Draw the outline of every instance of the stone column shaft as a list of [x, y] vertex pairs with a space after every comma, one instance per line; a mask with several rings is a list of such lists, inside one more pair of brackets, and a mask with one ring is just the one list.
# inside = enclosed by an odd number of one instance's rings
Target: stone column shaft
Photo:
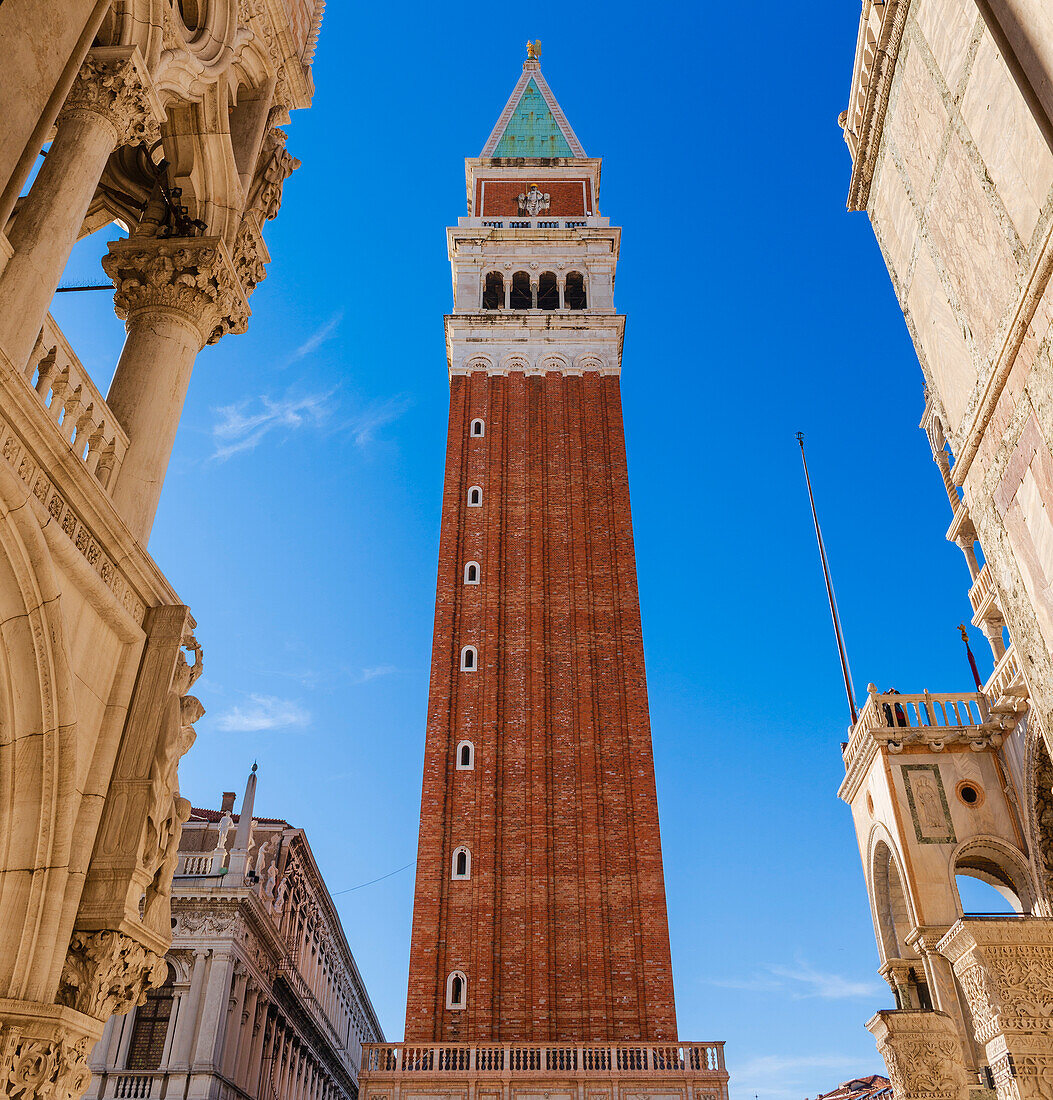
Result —
[[226, 1030], [231, 982], [234, 961], [231, 955], [223, 951], [215, 951], [213, 957], [207, 984], [205, 999], [194, 1057], [194, 1070], [209, 1071], [216, 1067], [217, 1060], [222, 1048]]
[[185, 1070], [189, 1068], [191, 1053], [191, 1045], [199, 1008], [204, 981], [205, 961], [205, 951], [198, 951], [195, 956], [188, 992], [183, 996], [177, 1021], [169, 1067], [173, 1069]]
[[136, 48], [92, 49], [60, 114], [56, 137], [30, 190], [17, 215], [9, 238], [13, 253], [0, 279], [0, 300], [5, 304], [0, 319], [0, 344], [19, 370], [26, 365], [108, 158], [114, 148], [148, 135], [161, 111], [147, 89], [144, 64]]
[[147, 544], [197, 354], [205, 344], [217, 341], [225, 332], [246, 330], [248, 306], [224, 244], [217, 238], [134, 238], [112, 243], [102, 265], [115, 284], [115, 306], [119, 316], [126, 318], [127, 337], [107, 398], [108, 406], [129, 436], [129, 447], [112, 493], [114, 504], [137, 539]]

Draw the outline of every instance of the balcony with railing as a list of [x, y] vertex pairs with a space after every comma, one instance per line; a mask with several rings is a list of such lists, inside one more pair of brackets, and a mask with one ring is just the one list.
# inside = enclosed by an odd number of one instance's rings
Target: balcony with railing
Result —
[[548, 1076], [583, 1078], [600, 1073], [606, 1078], [672, 1077], [710, 1078], [715, 1084], [727, 1080], [722, 1042], [706, 1043], [624, 1043], [612, 1044], [578, 1043], [529, 1044], [522, 1043], [364, 1044], [361, 1079], [379, 1083], [383, 1081], [399, 1082], [405, 1078], [467, 1076], [475, 1078], [510, 1078]]
[[883, 746], [897, 753], [906, 745], [923, 743], [938, 752], [950, 744], [965, 743], [978, 749], [1001, 743], [1002, 727], [997, 715], [992, 715], [985, 692], [903, 694], [893, 691], [880, 694], [871, 683], [868, 687], [868, 698], [843, 748], [846, 777], [841, 789], [843, 798], [850, 800], [851, 792], [876, 752]]
[[128, 438], [54, 319], [48, 314], [40, 338], [23, 373], [28, 391], [33, 393], [51, 426], [50, 430], [59, 434], [75, 460], [82, 462], [104, 490], [111, 491], [128, 447]]

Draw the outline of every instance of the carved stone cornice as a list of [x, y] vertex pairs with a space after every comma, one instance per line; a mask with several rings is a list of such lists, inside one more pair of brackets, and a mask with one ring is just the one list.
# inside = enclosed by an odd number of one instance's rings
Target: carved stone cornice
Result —
[[79, 1012], [103, 1021], [143, 1002], [149, 989], [161, 984], [166, 974], [164, 959], [124, 933], [111, 930], [88, 932], [77, 930], [73, 933], [60, 980], [58, 1002]]
[[148, 77], [146, 66], [138, 47], [96, 47], [89, 52], [64, 103], [59, 119], [78, 112], [86, 112], [103, 117], [116, 132], [115, 147], [141, 141], [152, 142], [159, 138], [159, 124], [166, 115]]
[[137, 314], [149, 311], [171, 312], [182, 317], [200, 331], [202, 345], [215, 343], [228, 332], [239, 333], [246, 331], [249, 312], [246, 296], [222, 239], [213, 237], [191, 238], [133, 238], [109, 243], [109, 253], [102, 260], [103, 269], [115, 284], [114, 304], [118, 316], [130, 322]]
[[[847, 206], [850, 211], [864, 210], [869, 199], [870, 189], [876, 165], [893, 78], [911, 0], [889, 0], [881, 27], [881, 41], [878, 45], [867, 89], [862, 123], [857, 137]], [[863, 19], [867, 18], [869, 8], [864, 6]]]

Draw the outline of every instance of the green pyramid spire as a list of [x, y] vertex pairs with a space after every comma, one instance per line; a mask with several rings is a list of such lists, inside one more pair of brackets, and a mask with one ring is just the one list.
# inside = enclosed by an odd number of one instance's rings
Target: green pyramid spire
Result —
[[492, 155], [498, 158], [572, 158], [575, 154], [532, 76], [528, 81], [509, 121]]

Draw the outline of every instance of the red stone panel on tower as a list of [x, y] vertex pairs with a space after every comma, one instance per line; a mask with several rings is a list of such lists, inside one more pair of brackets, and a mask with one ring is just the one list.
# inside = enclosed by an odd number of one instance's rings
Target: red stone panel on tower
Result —
[[[451, 399], [406, 1026], [406, 1041], [677, 1040], [675, 1009], [618, 377], [598, 373], [495, 376], [479, 371], [451, 378]], [[462, 1007], [448, 1007], [448, 978], [457, 971], [466, 978]], [[454, 878], [455, 850], [470, 850], [470, 877]], [[473, 767], [458, 769], [458, 743], [474, 745]], [[477, 669], [461, 671], [464, 646], [477, 648]], [[479, 584], [465, 584], [465, 565], [479, 563]], [[481, 506], [468, 505], [472, 486], [481, 488]], [[481, 437], [470, 432], [476, 418], [485, 425]]]

